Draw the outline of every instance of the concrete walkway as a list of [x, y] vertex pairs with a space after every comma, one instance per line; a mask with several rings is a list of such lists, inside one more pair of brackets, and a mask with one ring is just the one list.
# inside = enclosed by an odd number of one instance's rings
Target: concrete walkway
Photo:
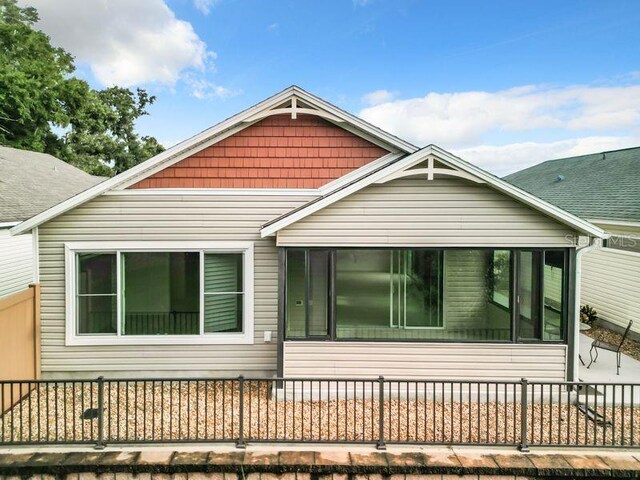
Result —
[[3, 450], [0, 454], [0, 475], [48, 480], [54, 477], [72, 480], [128, 480], [134, 478], [144, 480], [174, 479], [249, 480], [382, 480], [387, 476], [392, 480], [405, 480], [457, 478], [473, 479], [558, 478], [638, 478], [640, 474], [640, 451], [568, 450], [537, 449], [531, 453], [520, 453], [513, 449], [458, 447], [419, 447], [409, 448], [391, 447], [387, 452], [377, 451], [369, 447], [333, 446], [307, 448], [301, 447], [251, 446], [245, 451], [220, 446], [214, 450], [198, 448], [110, 448], [103, 451], [51, 448]]
[[627, 383], [636, 383], [640, 382], [640, 361], [636, 360], [629, 356], [624, 354], [622, 356], [620, 374], [616, 375], [616, 353], [600, 349], [597, 361], [591, 365], [589, 369], [586, 368], [590, 361], [589, 352], [593, 339], [581, 333], [580, 338], [580, 353], [586, 365], [580, 364], [579, 371], [579, 377], [582, 381], [595, 383], [600, 382]]
[[[582, 391], [580, 397], [580, 402], [591, 406], [598, 405], [603, 406], [606, 399], [606, 404], [627, 407], [634, 404], [636, 408], [640, 405], [640, 386], [634, 387], [628, 384], [640, 383], [640, 362], [627, 355], [622, 354], [620, 374], [616, 375], [616, 353], [600, 349], [597, 361], [591, 364], [590, 368], [585, 367], [589, 365], [590, 359], [589, 352], [593, 339], [581, 333], [580, 338], [580, 352], [585, 365], [579, 365], [579, 380], [593, 385]], [[627, 384], [623, 386], [611, 386], [597, 385], [605, 383]]]

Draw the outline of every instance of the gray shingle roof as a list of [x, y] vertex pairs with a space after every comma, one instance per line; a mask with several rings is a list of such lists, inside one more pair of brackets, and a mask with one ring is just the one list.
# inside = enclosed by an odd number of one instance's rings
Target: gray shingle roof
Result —
[[93, 176], [71, 165], [48, 154], [40, 153], [0, 146], [0, 222], [12, 222], [24, 220], [106, 179], [106, 178]]
[[504, 178], [508, 182], [574, 214], [588, 220], [607, 220], [640, 222], [640, 147], [626, 149], [547, 161], [509, 175]]

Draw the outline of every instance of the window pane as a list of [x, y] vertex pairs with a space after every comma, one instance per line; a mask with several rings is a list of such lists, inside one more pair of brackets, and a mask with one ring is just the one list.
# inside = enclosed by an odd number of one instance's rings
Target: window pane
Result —
[[[444, 290], [445, 327], [442, 332], [443, 338], [448, 340], [481, 341], [507, 341], [511, 339], [511, 316], [509, 306], [498, 305], [493, 301], [492, 287], [495, 271], [494, 258], [508, 256], [509, 252], [497, 255], [493, 250], [470, 250], [456, 249], [445, 251], [444, 269], [445, 275]], [[510, 274], [510, 265], [508, 261], [501, 267], [500, 278], [507, 282]]]
[[519, 333], [519, 339], [526, 340], [541, 340], [540, 324], [541, 322], [540, 303], [541, 298], [540, 293], [541, 283], [540, 274], [541, 252], [537, 251], [520, 251], [519, 256], [518, 289], [519, 307], [518, 329]]
[[563, 336], [563, 314], [565, 301], [564, 296], [564, 269], [565, 253], [562, 251], [545, 251], [544, 279], [544, 340], [557, 341], [562, 340]]
[[[426, 340], [507, 341], [511, 338], [511, 324], [509, 307], [497, 306], [492, 300], [493, 250], [415, 250], [341, 250], [337, 252], [336, 279], [336, 292], [337, 306], [336, 333], [339, 338], [405, 340]], [[508, 296], [510, 268], [509, 255], [507, 250], [501, 256], [507, 258], [497, 279], [503, 284]]]
[[441, 260], [442, 256], [440, 251], [410, 250], [396, 252], [398, 261], [398, 271], [404, 273], [398, 277], [402, 284], [398, 290], [403, 295], [396, 295], [401, 298], [400, 306], [396, 309], [398, 314], [398, 321], [407, 328], [442, 327], [442, 319], [441, 290], [442, 269]]
[[328, 288], [329, 266], [329, 251], [309, 251], [309, 275], [308, 280], [309, 286], [308, 329], [307, 336], [326, 336], [328, 333]]
[[205, 293], [222, 293], [243, 292], [243, 280], [242, 276], [243, 270], [243, 254], [239, 253], [211, 254], [208, 253], [204, 255], [204, 271]]
[[492, 300], [498, 305], [509, 308], [510, 288], [510, 259], [511, 255], [509, 251], [501, 250], [495, 250], [492, 255], [491, 276]]
[[243, 294], [210, 294], [204, 296], [204, 333], [229, 332], [242, 332], [243, 306]]
[[123, 284], [122, 304], [124, 321], [122, 335], [178, 335], [199, 334], [199, 252], [129, 252], [122, 254]]
[[222, 253], [220, 254], [204, 254], [204, 261], [204, 329], [204, 333], [231, 332], [242, 332], [243, 324], [243, 266], [243, 253]]
[[286, 267], [287, 271], [286, 290], [286, 315], [287, 337], [294, 338], [304, 337], [306, 334], [306, 315], [305, 292], [306, 287], [305, 278], [305, 252], [298, 250], [288, 250], [287, 254]]
[[337, 250], [336, 255], [336, 332], [337, 338], [385, 338], [390, 335], [392, 315], [391, 307], [393, 274], [391, 267], [391, 250]]
[[286, 290], [287, 294], [286, 311], [287, 327], [286, 334], [288, 338], [323, 337], [328, 336], [328, 315], [329, 305], [328, 300], [329, 278], [329, 252], [325, 250], [311, 250], [306, 252], [301, 250], [288, 250], [287, 255], [287, 281]]
[[117, 299], [115, 295], [92, 296], [83, 296], [79, 295], [77, 298], [77, 326], [78, 334], [117, 334]]
[[113, 253], [77, 253], [77, 282], [78, 294], [116, 294], [116, 255]]

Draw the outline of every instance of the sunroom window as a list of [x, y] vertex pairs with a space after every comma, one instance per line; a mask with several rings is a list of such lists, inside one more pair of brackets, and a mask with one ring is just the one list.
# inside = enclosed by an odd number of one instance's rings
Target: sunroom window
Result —
[[473, 249], [458, 248], [444, 249], [339, 248], [335, 249], [288, 249], [286, 259], [286, 339], [305, 339], [413, 341], [462, 341], [467, 342], [562, 341], [565, 337], [567, 310], [567, 256], [565, 250]]
[[131, 250], [114, 248], [114, 251], [89, 251], [75, 244], [70, 249], [68, 244], [68, 266], [73, 266], [69, 287], [74, 303], [69, 307], [67, 343], [80, 343], [94, 339], [100, 343], [114, 341], [148, 343], [158, 339], [165, 343], [172, 339], [186, 339], [198, 337], [202, 339], [233, 339], [234, 343], [249, 343], [253, 341], [247, 328], [247, 321], [252, 315], [252, 295], [246, 291], [252, 280], [252, 247], [224, 248], [218, 250], [162, 250], [149, 247]]

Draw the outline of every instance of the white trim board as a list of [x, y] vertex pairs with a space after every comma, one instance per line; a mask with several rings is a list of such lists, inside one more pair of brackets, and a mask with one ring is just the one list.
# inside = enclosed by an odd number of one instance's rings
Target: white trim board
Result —
[[600, 238], [608, 238], [608, 233], [596, 226], [508, 183], [476, 166], [469, 163], [434, 145], [430, 145], [368, 175], [363, 176], [344, 188], [333, 191], [320, 199], [311, 201], [305, 206], [264, 225], [261, 231], [261, 237], [267, 237], [288, 226], [374, 183], [381, 183], [424, 161], [434, 159], [449, 167], [466, 173], [465, 178], [475, 178], [477, 182], [484, 183], [501, 192], [581, 232]]
[[273, 196], [320, 196], [322, 192], [318, 189], [272, 189], [266, 188], [262, 189], [256, 188], [219, 189], [197, 188], [177, 188], [173, 189], [169, 188], [143, 188], [145, 189], [112, 190], [104, 193], [105, 196], [137, 196], [160, 195], [193, 196]]
[[292, 86], [267, 99], [183, 141], [146, 161], [139, 164], [124, 172], [94, 186], [28, 219], [11, 229], [11, 234], [15, 235], [29, 230], [71, 209], [108, 191], [135, 183], [140, 180], [189, 156], [197, 151], [249, 126], [245, 121], [260, 112], [267, 111], [292, 98], [297, 98], [344, 121], [339, 126], [392, 151], [410, 153], [417, 151], [418, 147], [398, 138], [343, 110], [315, 96], [296, 86]]
[[[112, 241], [92, 242], [65, 242], [65, 346], [90, 345], [95, 346], [132, 345], [215, 345], [238, 344], [254, 344], [254, 242], [240, 241], [236, 242], [188, 241], [159, 241], [155, 242], [137, 241]], [[131, 251], [143, 252], [198, 251], [201, 257], [207, 253], [243, 253], [243, 333], [213, 333], [194, 335], [159, 335], [155, 336], [131, 335], [120, 335], [122, 320], [120, 273], [121, 252], [133, 252]], [[76, 255], [80, 252], [107, 252], [116, 254], [117, 270], [117, 335], [77, 335], [76, 330]], [[200, 324], [204, 319], [204, 306], [202, 293], [204, 290], [203, 271], [201, 267], [200, 272]]]

